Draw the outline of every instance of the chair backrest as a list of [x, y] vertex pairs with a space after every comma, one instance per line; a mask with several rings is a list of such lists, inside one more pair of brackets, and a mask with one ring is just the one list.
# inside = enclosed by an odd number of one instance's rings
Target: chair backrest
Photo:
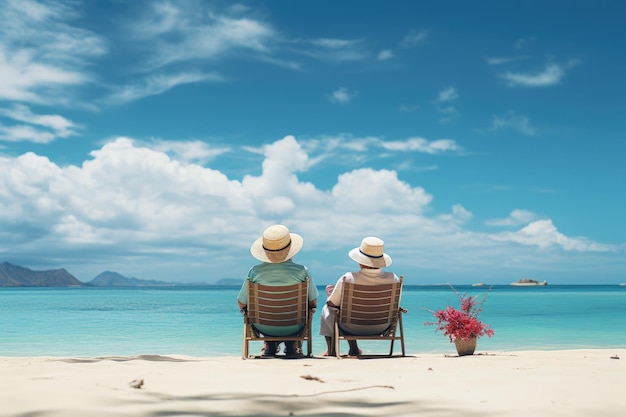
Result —
[[248, 315], [251, 323], [278, 327], [298, 325], [304, 325], [307, 323], [308, 311], [308, 278], [304, 282], [283, 286], [272, 286], [248, 282]]
[[344, 281], [338, 321], [339, 327], [349, 325], [369, 326], [394, 325], [398, 318], [403, 276], [400, 280], [395, 282], [375, 285], [368, 285], [356, 284], [352, 282]]

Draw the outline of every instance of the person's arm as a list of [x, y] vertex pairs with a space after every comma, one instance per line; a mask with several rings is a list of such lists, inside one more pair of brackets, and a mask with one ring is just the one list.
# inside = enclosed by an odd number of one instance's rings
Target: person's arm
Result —
[[305, 265], [304, 270], [308, 280], [308, 291], [309, 295], [308, 306], [313, 309], [317, 308], [317, 299], [319, 295], [319, 292], [313, 279], [307, 267]]
[[341, 298], [343, 290], [343, 284], [345, 280], [352, 280], [353, 282], [353, 277], [351, 272], [347, 272], [339, 278], [334, 287], [332, 292], [328, 298], [327, 303], [330, 306], [335, 307], [339, 307], [341, 302]]
[[247, 306], [248, 279], [246, 279], [243, 284], [238, 295], [237, 300], [238, 306], [240, 310], [244, 310]]

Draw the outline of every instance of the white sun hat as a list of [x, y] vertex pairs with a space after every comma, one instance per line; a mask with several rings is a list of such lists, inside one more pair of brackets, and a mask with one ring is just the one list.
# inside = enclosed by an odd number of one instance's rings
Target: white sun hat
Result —
[[274, 225], [265, 229], [261, 238], [257, 239], [252, 245], [250, 251], [255, 258], [261, 261], [271, 263], [280, 263], [292, 258], [300, 251], [303, 245], [303, 238], [299, 235], [294, 233], [290, 233], [288, 228], [283, 225]]
[[384, 252], [384, 241], [376, 237], [365, 237], [362, 241], [360, 246], [349, 251], [349, 257], [360, 264], [376, 268], [382, 268], [391, 265], [392, 261], [391, 257]]

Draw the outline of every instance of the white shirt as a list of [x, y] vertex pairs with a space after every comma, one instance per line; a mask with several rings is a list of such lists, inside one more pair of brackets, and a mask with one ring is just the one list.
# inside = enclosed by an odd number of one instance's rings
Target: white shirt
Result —
[[344, 279], [349, 282], [352, 282], [356, 284], [369, 285], [375, 285], [393, 282], [394, 281], [399, 281], [399, 278], [393, 272], [384, 272], [379, 268], [377, 269], [363, 268], [358, 272], [349, 272], [340, 277], [327, 301], [330, 301], [334, 306], [340, 306], [342, 290]]

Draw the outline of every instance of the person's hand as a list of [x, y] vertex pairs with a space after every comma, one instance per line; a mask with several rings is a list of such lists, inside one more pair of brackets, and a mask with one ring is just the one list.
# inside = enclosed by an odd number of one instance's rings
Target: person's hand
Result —
[[330, 284], [325, 287], [325, 291], [328, 297], [331, 295], [334, 289], [334, 285]]

